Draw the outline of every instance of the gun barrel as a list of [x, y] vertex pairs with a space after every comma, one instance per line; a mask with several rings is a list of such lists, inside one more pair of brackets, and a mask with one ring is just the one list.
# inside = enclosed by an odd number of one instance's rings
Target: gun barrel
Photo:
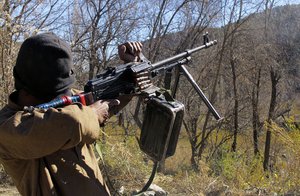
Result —
[[217, 44], [217, 40], [216, 40], [208, 42], [204, 45], [191, 49], [185, 51], [185, 52], [178, 54], [174, 56], [158, 62], [152, 64], [150, 69], [151, 71], [167, 64], [171, 63], [180, 59], [185, 58], [198, 51], [209, 47]]

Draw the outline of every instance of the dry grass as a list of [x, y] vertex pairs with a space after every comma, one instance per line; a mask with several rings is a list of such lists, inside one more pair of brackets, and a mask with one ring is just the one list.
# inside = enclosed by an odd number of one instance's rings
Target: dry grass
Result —
[[[238, 151], [235, 153], [230, 152], [231, 141], [221, 146], [215, 156], [205, 162], [200, 162], [200, 172], [195, 174], [190, 165], [190, 157], [191, 151], [189, 143], [183, 133], [179, 140], [175, 155], [166, 160], [166, 169], [165, 174], [158, 173], [154, 179], [154, 183], [160, 186], [172, 195], [253, 195], [296, 194], [300, 194], [300, 135], [300, 131], [295, 127], [291, 127], [292, 131], [287, 131], [272, 123], [272, 128], [271, 171], [267, 173], [263, 171], [262, 164], [263, 159], [262, 155], [255, 157], [254, 158], [252, 147], [252, 134], [240, 134], [238, 140]], [[141, 189], [151, 172], [152, 166], [152, 162], [147, 160], [143, 154], [139, 149], [135, 136], [130, 136], [125, 144], [123, 141], [124, 137], [120, 128], [115, 126], [114, 131], [110, 131], [107, 127], [107, 143], [102, 146], [105, 162], [109, 177], [116, 190], [123, 186], [125, 189], [125, 195], [129, 195], [134, 190]], [[260, 138], [260, 152], [263, 154], [265, 136], [263, 132]], [[213, 133], [211, 137], [216, 137]]]

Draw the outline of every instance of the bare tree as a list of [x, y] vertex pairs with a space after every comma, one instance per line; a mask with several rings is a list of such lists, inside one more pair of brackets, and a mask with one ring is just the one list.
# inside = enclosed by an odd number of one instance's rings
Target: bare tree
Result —
[[89, 1], [83, 0], [78, 2], [75, 5], [74, 14], [72, 20], [72, 32], [71, 32], [73, 51], [78, 55], [75, 59], [78, 66], [84, 66], [87, 73], [88, 71], [88, 78], [91, 79], [98, 73], [114, 61], [110, 61], [115, 57], [116, 46], [121, 43], [121, 42], [130, 38], [130, 34], [134, 29], [137, 22], [137, 16], [135, 15], [137, 12], [136, 1], [104, 0], [106, 1], [90, 0]]
[[[239, 123], [238, 118], [239, 114], [238, 109], [239, 111], [239, 99], [237, 85], [237, 70], [236, 72], [237, 66], [237, 61], [234, 53], [235, 53], [234, 49], [237, 48], [233, 45], [235, 38], [236, 40], [236, 34], [242, 22], [241, 20], [242, 18], [243, 4], [243, 0], [239, 0], [241, 1], [234, 1], [234, 8], [237, 7], [238, 11], [237, 20], [235, 24], [234, 22], [234, 29], [231, 35], [231, 40], [229, 45], [230, 51], [230, 64], [232, 75], [233, 97], [234, 95], [233, 124], [234, 132], [233, 136], [232, 151], [236, 152], [237, 144], [237, 136], [239, 129]], [[246, 20], [242, 21], [245, 22]]]
[[265, 149], [263, 166], [265, 171], [268, 170], [269, 170], [269, 160], [270, 156], [271, 138], [271, 132], [270, 127], [275, 116], [275, 108], [277, 104], [276, 101], [278, 95], [277, 94], [277, 86], [279, 81], [281, 77], [279, 73], [277, 71], [276, 72], [272, 66], [270, 70], [271, 87], [272, 91], [271, 92], [271, 97], [269, 111], [267, 122], [268, 123], [268, 127], [266, 136]]
[[[273, 67], [271, 64], [270, 79], [271, 77], [272, 89], [271, 98], [269, 111], [268, 120], [269, 125], [274, 116], [274, 112], [276, 104], [276, 92], [278, 80], [276, 75], [273, 69]], [[265, 3], [265, 26], [264, 28], [265, 38], [268, 42], [269, 38], [269, 23], [271, 14], [271, 10], [274, 4], [274, 0], [267, 0]], [[268, 170], [269, 168], [270, 147], [271, 145], [271, 132], [268, 128], [266, 135], [265, 148], [264, 155], [264, 159], [263, 166], [264, 170]]]

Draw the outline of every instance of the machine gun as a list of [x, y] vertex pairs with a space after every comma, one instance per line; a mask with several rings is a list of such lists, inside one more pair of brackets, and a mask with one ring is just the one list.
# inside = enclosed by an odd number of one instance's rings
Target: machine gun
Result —
[[[210, 47], [218, 43], [216, 40], [205, 43], [204, 45], [189, 50], [158, 62], [154, 63], [153, 64], [149, 61], [141, 54], [140, 58], [142, 62], [125, 64], [114, 67], [109, 67], [102, 73], [96, 76], [96, 78], [88, 81], [84, 87], [84, 93], [73, 96], [64, 96], [47, 103], [36, 106], [36, 108], [44, 109], [60, 107], [71, 104], [75, 102], [80, 102], [85, 105], [89, 105], [98, 100], [111, 99], [115, 99], [122, 95], [129, 94], [139, 94], [140, 91], [136, 84], [135, 78], [134, 76], [142, 72], [146, 72], [149, 73], [150, 77], [155, 77], [160, 72], [172, 69], [172, 68], [177, 67], [187, 78], [215, 118], [217, 120], [221, 119], [219, 114], [206, 97], [191, 75], [187, 70], [184, 65], [188, 63], [191, 58], [191, 54]], [[152, 94], [156, 89], [151, 86], [150, 88], [143, 90], [143, 93]]]

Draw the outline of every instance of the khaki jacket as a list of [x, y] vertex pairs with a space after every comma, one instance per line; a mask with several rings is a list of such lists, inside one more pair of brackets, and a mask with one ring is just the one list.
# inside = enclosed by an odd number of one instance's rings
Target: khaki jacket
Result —
[[109, 195], [109, 192], [104, 182], [95, 157], [91, 143], [95, 141], [99, 136], [100, 129], [96, 114], [88, 107], [77, 104], [71, 105], [58, 109], [51, 108], [46, 111], [38, 110], [31, 112], [26, 112], [13, 102], [14, 92], [10, 97], [9, 103], [0, 112], [0, 159], [6, 171], [12, 178], [17, 188], [22, 195], [27, 196], [34, 196], [63, 195], [70, 196]]

